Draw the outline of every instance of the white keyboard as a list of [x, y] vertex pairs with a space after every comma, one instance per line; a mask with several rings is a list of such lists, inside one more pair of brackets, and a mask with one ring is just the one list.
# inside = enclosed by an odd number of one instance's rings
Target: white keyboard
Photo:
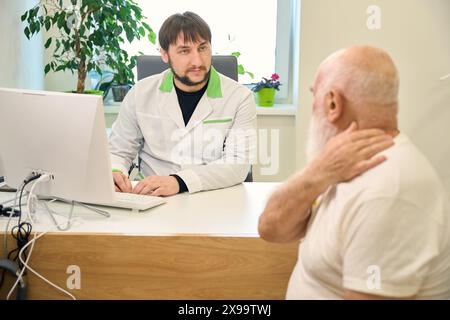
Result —
[[136, 210], [146, 210], [153, 207], [157, 206], [166, 202], [163, 198], [154, 196], [125, 193], [115, 192], [116, 201], [110, 204], [104, 204], [108, 206], [124, 208]]

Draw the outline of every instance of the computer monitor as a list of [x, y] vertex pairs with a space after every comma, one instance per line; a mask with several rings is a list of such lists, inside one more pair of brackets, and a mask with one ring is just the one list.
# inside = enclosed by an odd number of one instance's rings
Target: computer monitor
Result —
[[44, 196], [49, 196], [89, 203], [96, 203], [100, 202], [109, 203], [114, 201], [114, 189], [101, 96], [0, 88], [0, 149], [3, 166], [5, 181], [10, 187], [18, 188], [29, 174], [34, 171], [51, 173], [54, 179], [41, 184], [35, 193]]

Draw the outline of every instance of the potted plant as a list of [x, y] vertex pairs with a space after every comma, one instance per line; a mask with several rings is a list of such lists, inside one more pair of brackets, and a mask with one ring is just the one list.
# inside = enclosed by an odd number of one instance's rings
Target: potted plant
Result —
[[259, 106], [270, 107], [274, 105], [274, 101], [275, 95], [281, 85], [278, 73], [273, 73], [270, 79], [263, 77], [261, 81], [257, 83], [252, 87], [252, 91], [256, 93], [256, 101]]
[[[69, 70], [78, 74], [76, 93], [84, 93], [86, 76], [89, 71], [94, 70], [100, 74], [107, 68], [118, 74], [126, 74], [129, 76], [128, 70], [124, 73], [121, 65], [125, 64], [127, 68], [136, 64], [120, 46], [126, 41], [131, 42], [146, 36], [151, 43], [155, 44], [156, 34], [148, 24], [143, 21], [147, 18], [142, 14], [142, 11], [133, 0], [70, 0], [71, 6], [65, 6], [62, 0], [41, 0], [31, 9], [27, 11], [20, 18], [27, 24], [24, 30], [25, 35], [29, 39], [43, 28], [47, 31], [52, 27], [58, 29], [58, 36], [49, 36], [44, 45], [47, 50], [53, 42], [54, 46], [53, 59], [46, 65], [44, 70], [46, 75], [51, 70], [55, 72]], [[123, 78], [122, 76], [117, 76], [116, 80]]]
[[116, 71], [114, 75], [113, 80], [111, 87], [113, 94], [114, 101], [119, 102], [123, 101], [123, 99], [135, 82], [134, 79], [134, 74], [132, 70], [136, 65], [136, 58], [137, 57], [133, 56], [128, 64], [124, 60], [123, 64], [119, 62], [116, 68]]
[[112, 92], [114, 101], [119, 102], [123, 101], [124, 97], [135, 83], [133, 69], [136, 65], [137, 61], [137, 56], [133, 56], [128, 60], [128, 54], [124, 51], [124, 60], [111, 61], [110, 67], [113, 71], [111, 80], [100, 85], [99, 89], [104, 91], [105, 98], [110, 89]]

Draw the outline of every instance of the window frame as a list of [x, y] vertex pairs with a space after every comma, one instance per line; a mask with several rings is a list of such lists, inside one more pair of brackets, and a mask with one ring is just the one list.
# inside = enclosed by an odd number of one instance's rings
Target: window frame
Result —
[[275, 71], [279, 74], [282, 85], [276, 96], [276, 103], [281, 104], [292, 104], [294, 97], [294, 89], [295, 75], [294, 52], [295, 44], [299, 39], [298, 30], [300, 14], [300, 0], [277, 0], [277, 22], [276, 41], [275, 64]]

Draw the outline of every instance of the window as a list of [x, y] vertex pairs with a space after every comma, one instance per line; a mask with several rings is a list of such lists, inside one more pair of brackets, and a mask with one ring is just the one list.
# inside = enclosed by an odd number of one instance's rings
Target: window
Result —
[[[179, 12], [192, 11], [200, 15], [210, 26], [212, 33], [212, 46], [213, 54], [230, 54], [234, 52], [241, 52], [238, 62], [244, 66], [245, 70], [255, 74], [253, 79], [247, 74], [239, 76], [239, 82], [245, 84], [259, 81], [263, 77], [270, 77], [272, 73], [277, 72], [280, 76], [282, 83], [281, 89], [277, 96], [279, 102], [290, 102], [291, 72], [292, 25], [295, 0], [229, 0], [225, 2], [219, 2], [208, 0], [172, 0], [161, 2], [142, 0], [137, 0], [137, 4], [141, 7], [149, 25], [158, 33], [163, 21], [172, 14]], [[156, 47], [143, 39], [140, 43], [136, 42], [125, 48], [132, 54], [137, 54], [139, 51], [147, 55], [159, 55], [158, 41]]]

